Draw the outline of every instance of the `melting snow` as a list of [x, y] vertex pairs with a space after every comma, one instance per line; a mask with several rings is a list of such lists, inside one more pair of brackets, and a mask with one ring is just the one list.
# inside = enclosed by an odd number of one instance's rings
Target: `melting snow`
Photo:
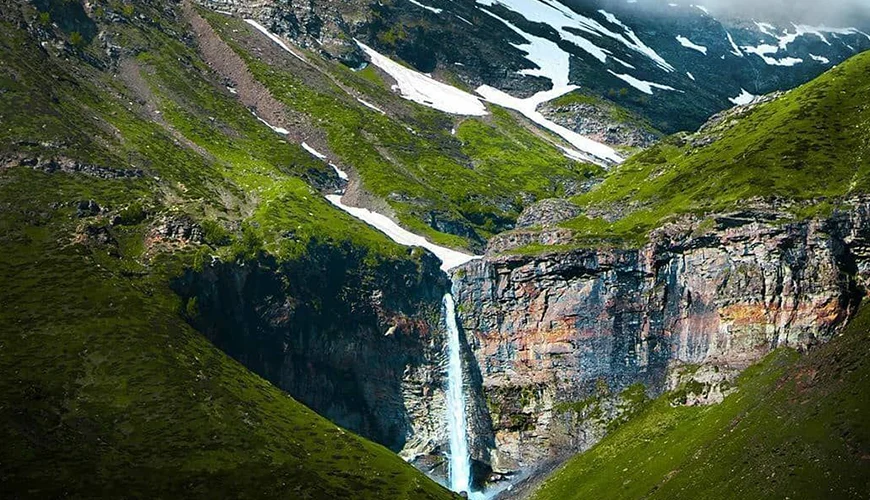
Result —
[[771, 45], [763, 44], [756, 47], [744, 46], [743, 49], [746, 53], [758, 55], [767, 65], [782, 66], [793, 66], [803, 62], [801, 58], [787, 57], [780, 60], [770, 56], [770, 54], [775, 54], [779, 51], [779, 47]]
[[467, 254], [431, 243], [426, 238], [409, 232], [384, 215], [363, 208], [351, 207], [343, 203], [340, 195], [327, 195], [326, 197], [332, 204], [381, 231], [398, 244], [406, 246], [418, 246], [428, 249], [442, 261], [441, 269], [446, 271], [481, 257]]
[[268, 30], [257, 22], [251, 19], [245, 19], [245, 22], [252, 26], [259, 31], [265, 35], [282, 48], [289, 53], [301, 61], [306, 63], [305, 59], [296, 53], [279, 37]]
[[729, 42], [731, 45], [733, 54], [739, 57], [744, 57], [744, 55], [733, 39], [732, 34], [731, 36], [730, 32], [726, 32], [727, 37]]
[[537, 109], [540, 104], [556, 98], [576, 88], [572, 86], [558, 88], [548, 91], [540, 92], [529, 98], [525, 99], [516, 98], [498, 89], [485, 85], [478, 88], [477, 92], [490, 102], [519, 112], [540, 126], [560, 136], [574, 147], [604, 162], [621, 163], [623, 160], [614, 149], [583, 136], [571, 130], [547, 120]]
[[305, 142], [302, 142], [301, 146], [308, 152], [312, 155], [321, 160], [326, 160], [327, 156], [319, 152], [310, 146]]
[[707, 47], [696, 44], [692, 42], [687, 38], [679, 35], [675, 38], [682, 46], [700, 52], [705, 55], [707, 54]]
[[274, 126], [262, 118], [257, 115], [257, 114], [252, 112], [255, 118], [266, 125], [274, 131], [279, 134], [285, 135], [289, 135], [289, 130], [279, 127]]
[[823, 64], [830, 64], [830, 60], [827, 58], [823, 56], [813, 55], [815, 54], [809, 54], [810, 58], [814, 60]]
[[[637, 37], [635, 33], [612, 14], [602, 10], [597, 11], [610, 23], [622, 29], [624, 33], [616, 33], [599, 22], [579, 14], [559, 3], [546, 0], [475, 0], [478, 4], [488, 7], [499, 5], [522, 15], [527, 21], [544, 24], [556, 30], [560, 38], [575, 45], [603, 63], [611, 53], [576, 33], [578, 31], [592, 36], [596, 38], [604, 36], [616, 40], [630, 49], [645, 55], [666, 71], [674, 71], [673, 67], [653, 50]], [[489, 14], [493, 13], [483, 10]]]
[[555, 87], [568, 87], [570, 64], [570, 55], [562, 50], [557, 44], [547, 39], [528, 34], [524, 32], [509, 22], [487, 11], [482, 11], [501, 22], [528, 41], [522, 44], [510, 44], [526, 53], [526, 58], [538, 67], [535, 69], [523, 69], [518, 73], [530, 76], [540, 76], [551, 80]]
[[[319, 159], [323, 161], [327, 161], [327, 156], [319, 152], [305, 142], [302, 142], [301, 146], [309, 153]], [[327, 163], [335, 171], [339, 178], [344, 180], [348, 180], [349, 178], [348, 174], [333, 163]]]
[[487, 114], [485, 107], [481, 101], [476, 97], [449, 85], [440, 82], [428, 76], [401, 65], [374, 50], [361, 42], [356, 42], [366, 53], [374, 64], [396, 80], [398, 89], [404, 98], [444, 112], [461, 115], [483, 116]]
[[672, 87], [656, 83], [644, 81], [627, 74], [619, 74], [609, 69], [608, 72], [626, 82], [633, 87], [647, 94], [652, 95], [653, 93], [653, 89], [669, 90], [673, 91], [682, 92]]
[[762, 44], [754, 47], [748, 46], [742, 47], [745, 52], [757, 55], [770, 65], [785, 66], [793, 66], [804, 61], [798, 58], [790, 57], [779, 59], [771, 56], [783, 51], [787, 51], [789, 45], [800, 37], [811, 35], [818, 37], [824, 44], [831, 45], [825, 34], [829, 34], [834, 36], [841, 35], [862, 35], [870, 39], [869, 35], [855, 28], [834, 28], [823, 26], [793, 25], [794, 33], [785, 28], [778, 35], [776, 27], [769, 23], [761, 22], [754, 23], [762, 33], [776, 40], [776, 45]]
[[516, 98], [498, 89], [485, 85], [475, 90], [488, 101], [519, 112], [537, 124], [559, 135], [573, 146], [602, 162], [621, 162], [622, 158], [611, 148], [573, 132], [546, 119], [537, 109], [538, 105], [570, 92], [578, 87], [569, 84], [568, 76], [570, 67], [569, 54], [563, 51], [553, 41], [525, 33], [509, 22], [485, 10], [482, 11], [499, 20], [527, 40], [526, 44], [514, 44], [515, 47], [527, 53], [526, 58], [536, 65], [538, 69], [525, 69], [519, 72], [525, 75], [540, 76], [550, 79], [553, 84], [552, 90], [540, 92], [526, 99]]
[[736, 105], [745, 105], [751, 103], [756, 97], [756, 96], [741, 88], [741, 94], [733, 98], [728, 98], [732, 103]]
[[586, 162], [595, 162], [595, 158], [590, 156], [590, 155], [579, 151], [561, 146], [556, 146], [563, 151], [564, 156], [570, 159], [575, 161]]
[[334, 164], [329, 162], [329, 166], [332, 167], [340, 179], [346, 180], [350, 179], [347, 173]]
[[357, 98], [357, 101], [367, 107], [382, 114], [386, 114], [384, 111], [372, 104], [366, 101], [359, 98]]
[[636, 69], [636, 67], [622, 60], [615, 57], [612, 58], [618, 63], [630, 69]]
[[440, 14], [444, 10], [442, 9], [436, 8], [426, 5], [415, 0], [409, 0], [411, 3], [425, 9], [430, 11], [436, 14]]

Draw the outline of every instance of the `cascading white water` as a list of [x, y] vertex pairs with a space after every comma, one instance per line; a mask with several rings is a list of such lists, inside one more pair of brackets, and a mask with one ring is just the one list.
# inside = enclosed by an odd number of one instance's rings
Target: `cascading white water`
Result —
[[461, 346], [459, 330], [457, 323], [454, 300], [452, 295], [448, 293], [443, 298], [448, 336], [448, 376], [446, 396], [447, 416], [449, 439], [449, 488], [456, 492], [470, 492], [471, 467], [467, 428], [467, 421], [461, 355]]

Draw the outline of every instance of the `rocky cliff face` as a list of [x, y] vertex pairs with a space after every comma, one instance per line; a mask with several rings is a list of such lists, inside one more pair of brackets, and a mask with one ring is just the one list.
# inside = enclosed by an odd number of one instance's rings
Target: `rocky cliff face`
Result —
[[600, 102], [546, 103], [538, 109], [543, 115], [553, 122], [602, 143], [615, 147], [647, 148], [660, 139], [662, 134], [654, 130], [650, 126], [643, 123], [641, 119], [616, 107]]
[[[591, 446], [619, 419], [629, 414], [643, 400], [690, 381], [680, 404], [703, 404], [720, 400], [733, 374], [781, 345], [804, 349], [832, 337], [855, 309], [868, 274], [868, 243], [870, 235], [870, 203], [856, 199], [849, 210], [806, 222], [781, 223], [781, 214], [769, 207], [702, 220], [688, 220], [661, 228], [641, 250], [582, 249], [531, 256], [494, 253], [455, 272], [455, 292], [463, 326], [479, 366], [492, 418], [496, 450], [492, 453], [493, 468], [499, 472], [535, 466]], [[540, 231], [501, 237], [492, 243], [501, 252], [540, 237]], [[556, 243], [571, 236], [561, 229], [542, 231]]]
[[185, 301], [185, 310], [190, 322], [229, 355], [330, 420], [398, 451], [405, 449], [409, 455], [434, 451], [444, 439], [443, 421], [443, 328], [441, 298], [449, 286], [436, 258], [426, 254], [419, 260], [388, 261], [372, 267], [356, 249], [314, 244], [304, 259], [280, 264], [266, 258], [243, 264], [215, 263], [198, 272], [191, 271], [173, 285]]

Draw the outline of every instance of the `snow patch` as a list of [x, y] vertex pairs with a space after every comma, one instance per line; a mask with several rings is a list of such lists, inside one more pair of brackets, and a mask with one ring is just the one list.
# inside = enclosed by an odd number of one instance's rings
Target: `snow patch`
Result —
[[357, 40], [356, 42], [368, 56], [373, 64], [387, 73], [397, 82], [396, 87], [404, 98], [447, 113], [461, 115], [482, 116], [487, 114], [486, 108], [478, 98], [456, 88], [438, 81], [429, 76], [403, 66]]
[[376, 106], [362, 99], [358, 98], [357, 97], [357, 101], [367, 107], [373, 110], [382, 114], [386, 114], [385, 112]]
[[256, 113], [252, 112], [253, 116], [258, 120], [266, 125], [274, 131], [279, 134], [284, 135], [289, 135], [289, 130], [285, 129], [286, 128], [278, 127], [274, 126], [256, 114]]
[[349, 178], [348, 174], [333, 163], [329, 163], [329, 166], [332, 167], [340, 179], [347, 181]]
[[707, 47], [696, 44], [684, 36], [678, 35], [676, 39], [683, 47], [695, 50], [705, 55], [707, 54]]
[[411, 3], [425, 9], [430, 11], [436, 14], [439, 14], [443, 12], [443, 9], [437, 8], [432, 7], [419, 2], [415, 0], [409, 0]]
[[536, 65], [537, 69], [523, 69], [518, 73], [528, 76], [540, 76], [551, 80], [554, 87], [563, 87], [568, 86], [568, 78], [570, 67], [570, 55], [562, 50], [557, 44], [547, 39], [525, 33], [511, 23], [490, 12], [484, 10], [483, 12], [500, 21], [528, 41], [522, 44], [510, 44], [514, 47], [526, 53], [526, 59]]
[[772, 57], [782, 51], [787, 51], [789, 45], [796, 41], [799, 37], [810, 36], [818, 37], [824, 44], [831, 45], [830, 41], [826, 38], [826, 34], [836, 37], [840, 35], [863, 35], [870, 40], [870, 36], [855, 28], [835, 28], [824, 26], [796, 25], [792, 23], [793, 33], [788, 29], [784, 29], [779, 33], [774, 25], [764, 22], [756, 22], [756, 27], [764, 34], [776, 40], [776, 45], [768, 44], [761, 44], [754, 47], [750, 46], [742, 47], [745, 52], [757, 55], [763, 59], [766, 64], [780, 66], [792, 66], [804, 62], [801, 58], [787, 57], [779, 59]]
[[569, 84], [568, 76], [570, 67], [569, 54], [561, 50], [557, 44], [547, 39], [525, 33], [511, 23], [484, 9], [483, 12], [497, 19], [527, 40], [526, 44], [512, 44], [518, 49], [527, 53], [526, 58], [538, 67], [534, 69], [526, 69], [519, 72], [524, 75], [545, 77], [551, 80], [553, 87], [550, 91], [539, 92], [526, 99], [516, 98], [498, 89], [485, 85], [478, 88], [476, 92], [488, 101], [519, 112], [535, 123], [560, 136], [577, 149], [586, 152], [588, 158], [597, 159], [596, 163], [619, 163], [623, 160], [612, 148], [582, 136], [548, 120], [536, 110], [539, 105], [578, 88]]
[[830, 60], [827, 57], [815, 55], [810, 53], [809, 55], [811, 59], [812, 59], [825, 65], [830, 64]]
[[749, 104], [755, 100], [756, 96], [741, 88], [741, 94], [733, 98], [729, 98], [730, 101], [737, 106]]
[[313, 156], [321, 160], [326, 160], [327, 156], [319, 152], [305, 142], [302, 142], [301, 146], [308, 152]]
[[595, 162], [595, 158], [591, 157], [589, 155], [573, 149], [557, 145], [558, 148], [563, 152], [564, 156], [572, 160], [582, 162]]
[[484, 97], [487, 101], [519, 112], [538, 125], [560, 136], [575, 148], [597, 159], [596, 163], [621, 163], [624, 159], [618, 155], [614, 149], [579, 134], [571, 130], [547, 120], [537, 109], [540, 104], [552, 100], [578, 88], [574, 86], [567, 86], [553, 89], [549, 91], [540, 92], [526, 99], [516, 98], [498, 89], [485, 85], [477, 88], [477, 93]]
[[401, 227], [388, 217], [384, 215], [363, 208], [351, 207], [343, 203], [340, 195], [326, 195], [327, 200], [337, 207], [355, 217], [367, 223], [382, 232], [398, 244], [405, 246], [418, 246], [428, 249], [442, 261], [441, 269], [446, 271], [481, 257], [467, 254], [431, 243], [425, 238], [410, 232]]
[[[606, 37], [617, 41], [632, 50], [647, 56], [665, 71], [675, 71], [673, 67], [640, 39], [633, 31], [612, 14], [603, 10], [597, 11], [607, 22], [620, 28], [623, 33], [618, 33], [606, 27], [600, 22], [577, 13], [561, 3], [548, 0], [476, 0], [477, 4], [487, 7], [499, 5], [519, 14], [530, 22], [544, 24], [554, 29], [562, 40], [573, 44], [601, 62], [606, 63], [607, 57], [611, 56], [611, 52], [601, 48], [576, 32], [581, 32], [595, 38]], [[495, 17], [493, 13], [482, 9], [482, 11]], [[556, 49], [563, 53], [561, 48]], [[523, 36], [529, 35], [523, 32]]]
[[247, 23], [265, 35], [278, 45], [283, 49], [292, 55], [296, 58], [303, 62], [307, 62], [305, 59], [292, 50], [290, 48], [282, 39], [273, 33], [268, 30], [257, 22], [251, 19], [245, 19], [246, 24]]
[[668, 90], [673, 91], [682, 92], [672, 87], [656, 83], [644, 81], [627, 74], [620, 74], [610, 70], [607, 71], [612, 74], [612, 75], [624, 81], [638, 90], [647, 94], [652, 95], [654, 89]]
[[745, 46], [741, 48], [747, 53], [757, 55], [768, 65], [789, 67], [803, 62], [803, 59], [791, 57], [787, 57], [780, 59], [770, 56], [779, 52], [779, 47], [773, 45], [763, 44], [755, 47]]
[[636, 67], [622, 60], [615, 57], [612, 58], [618, 63], [627, 68], [632, 69], [636, 69]]
[[739, 57], [744, 57], [744, 55], [733, 39], [732, 35], [728, 32], [726, 30], [726, 33], [728, 40], [731, 45], [732, 49], [731, 53]]

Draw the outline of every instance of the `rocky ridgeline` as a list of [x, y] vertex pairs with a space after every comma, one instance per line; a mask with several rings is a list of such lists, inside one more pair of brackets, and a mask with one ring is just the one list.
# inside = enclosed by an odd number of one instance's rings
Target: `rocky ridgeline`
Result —
[[237, 17], [256, 20], [272, 31], [289, 37], [301, 46], [322, 54], [327, 57], [337, 59], [352, 67], [357, 67], [365, 61], [363, 53], [353, 41], [351, 33], [360, 29], [359, 25], [367, 19], [367, 3], [359, 0], [304, 2], [276, 2], [272, 0], [196, 0], [196, 3], [213, 10], [232, 14]]
[[143, 176], [142, 170], [134, 168], [124, 169], [100, 166], [85, 163], [65, 157], [49, 157], [33, 156], [22, 154], [16, 154], [6, 157], [0, 157], [0, 168], [10, 168], [18, 166], [31, 168], [35, 170], [50, 174], [55, 173], [79, 174], [104, 179], [126, 179], [139, 178]]
[[548, 103], [540, 107], [539, 111], [546, 117], [553, 122], [599, 142], [615, 147], [645, 148], [651, 146], [661, 138], [661, 134], [644, 125], [640, 121], [634, 122], [626, 118], [620, 119], [614, 116], [614, 106], [596, 105], [589, 103], [576, 103], [561, 105]]
[[[705, 404], [719, 402], [730, 390], [734, 374], [782, 345], [802, 350], [829, 339], [839, 331], [862, 298], [870, 270], [870, 201], [862, 199], [850, 202], [851, 209], [811, 221], [782, 223], [782, 213], [771, 207], [669, 224], [654, 233], [649, 244], [638, 250], [606, 249], [559, 250], [535, 256], [501, 254], [491, 251], [483, 260], [471, 262], [454, 273], [454, 288], [463, 327], [478, 364], [494, 430], [493, 469], [503, 472], [538, 466], [592, 446], [616, 422], [645, 399], [683, 386], [673, 404]], [[547, 224], [561, 217], [550, 202], [539, 215], [524, 215], [543, 231], [528, 231], [524, 234], [549, 234], [556, 244], [570, 242], [570, 231]], [[514, 233], [494, 240], [500, 251], [529, 243]]]

